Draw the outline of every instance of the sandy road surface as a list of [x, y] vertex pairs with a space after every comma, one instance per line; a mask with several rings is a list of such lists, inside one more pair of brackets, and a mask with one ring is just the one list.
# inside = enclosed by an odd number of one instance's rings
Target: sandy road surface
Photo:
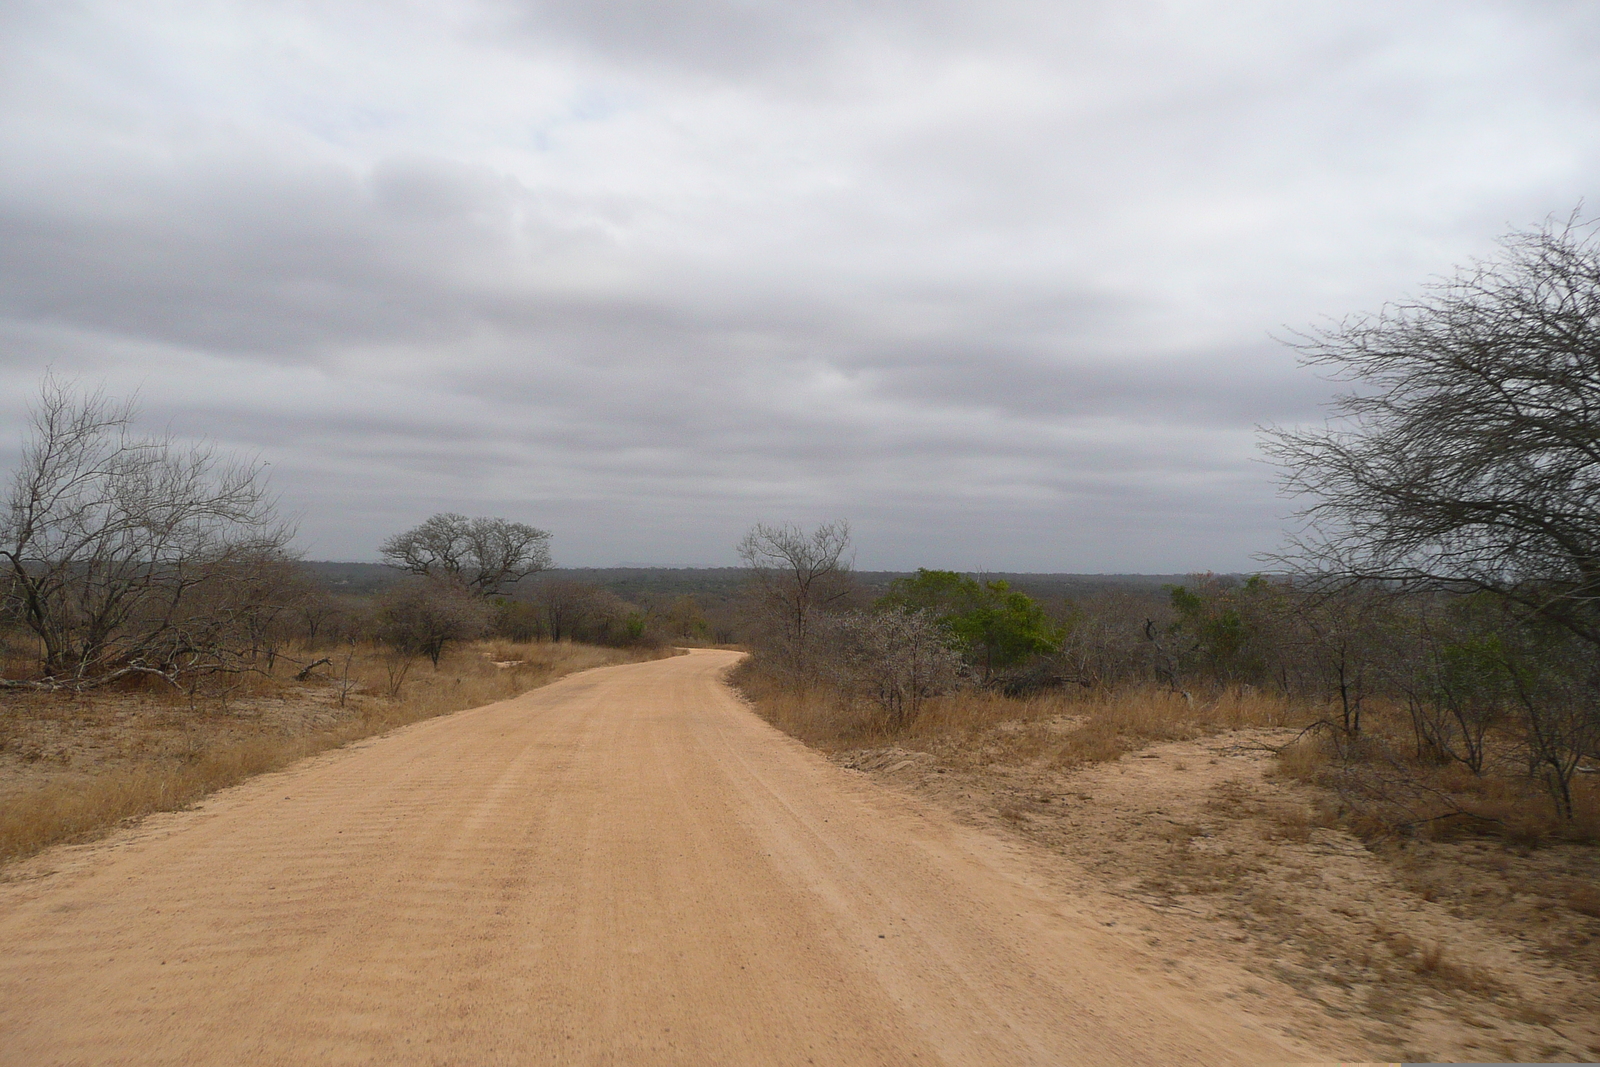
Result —
[[60, 854], [55, 874], [0, 886], [0, 1063], [789, 1064], [1260, 1063], [1308, 1058], [1222, 1001], [1206, 1002], [1031, 877], [1025, 857], [824, 761], [753, 717], [717, 680], [735, 655], [705, 650], [684, 657], [588, 672], [503, 703], [422, 723], [252, 782], [96, 847]]

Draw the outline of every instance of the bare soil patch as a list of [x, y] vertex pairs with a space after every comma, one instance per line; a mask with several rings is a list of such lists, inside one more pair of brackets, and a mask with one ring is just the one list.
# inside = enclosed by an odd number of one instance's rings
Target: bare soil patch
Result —
[[1588, 844], [1550, 840], [1537, 847], [1484, 837], [1366, 842], [1337, 826], [1337, 796], [1285, 774], [1271, 751], [1296, 736], [1289, 727], [1171, 725], [1162, 741], [1114, 727], [1116, 716], [1060, 716], [961, 725], [830, 752], [833, 761], [939, 803], [973, 823], [1069, 861], [1083, 890], [1114, 893], [1128, 908], [1104, 923], [1134, 928], [1181, 973], [1226, 961], [1264, 980], [1223, 994], [1247, 1002], [1289, 988], [1299, 1003], [1279, 1005], [1307, 1034], [1354, 1025], [1373, 1059], [1452, 1061], [1588, 1061], [1600, 1058], [1600, 851]]

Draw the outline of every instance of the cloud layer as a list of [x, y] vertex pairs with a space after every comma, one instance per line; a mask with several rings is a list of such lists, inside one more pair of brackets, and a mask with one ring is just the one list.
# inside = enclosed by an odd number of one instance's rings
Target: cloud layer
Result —
[[140, 394], [151, 421], [262, 456], [315, 558], [371, 558], [381, 538], [440, 509], [505, 515], [553, 529], [558, 563], [725, 563], [750, 522], [852, 518], [862, 565], [1092, 571], [1237, 569], [1277, 543], [1286, 508], [1254, 450], [1256, 424], [1312, 420], [1329, 390], [1268, 335], [1404, 295], [1514, 228], [1572, 209], [1600, 174], [1600, 13], [1581, 3], [1259, 4], [694, 0], [265, 5], [167, 1], [8, 4], [0, 23], [0, 461], [13, 458], [28, 396], [46, 366]]

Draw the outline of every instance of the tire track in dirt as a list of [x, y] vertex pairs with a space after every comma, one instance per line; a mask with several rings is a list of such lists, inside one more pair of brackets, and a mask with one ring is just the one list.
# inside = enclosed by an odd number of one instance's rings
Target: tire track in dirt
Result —
[[256, 780], [98, 845], [56, 851], [31, 862], [36, 875], [0, 886], [0, 1063], [647, 1063], [880, 1064], [1257, 1063], [1316, 1058], [1315, 1053], [1229, 1003], [1203, 1000], [1030, 874], [1026, 855], [835, 767], [757, 720], [719, 681], [735, 654], [701, 650], [689, 656], [587, 672], [506, 702], [415, 725]]

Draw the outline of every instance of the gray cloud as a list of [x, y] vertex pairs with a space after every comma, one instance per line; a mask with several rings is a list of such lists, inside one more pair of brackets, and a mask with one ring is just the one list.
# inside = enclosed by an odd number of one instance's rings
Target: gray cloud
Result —
[[729, 563], [737, 535], [754, 520], [853, 518], [863, 565], [1155, 571], [1243, 567], [1278, 540], [1283, 503], [1254, 451], [1255, 425], [1312, 420], [1331, 391], [1268, 335], [1393, 297], [1491, 246], [1494, 235], [1590, 196], [1600, 160], [1600, 77], [1590, 61], [1600, 17], [1586, 4], [1167, 5], [1006, 3], [474, 2], [411, 7], [350, 2], [310, 9], [172, 2], [9, 6], [0, 17], [0, 460], [10, 462], [27, 395], [47, 365], [141, 395], [149, 419], [265, 458], [313, 556], [369, 559], [384, 534], [440, 508], [510, 515], [553, 527], [560, 561]]

